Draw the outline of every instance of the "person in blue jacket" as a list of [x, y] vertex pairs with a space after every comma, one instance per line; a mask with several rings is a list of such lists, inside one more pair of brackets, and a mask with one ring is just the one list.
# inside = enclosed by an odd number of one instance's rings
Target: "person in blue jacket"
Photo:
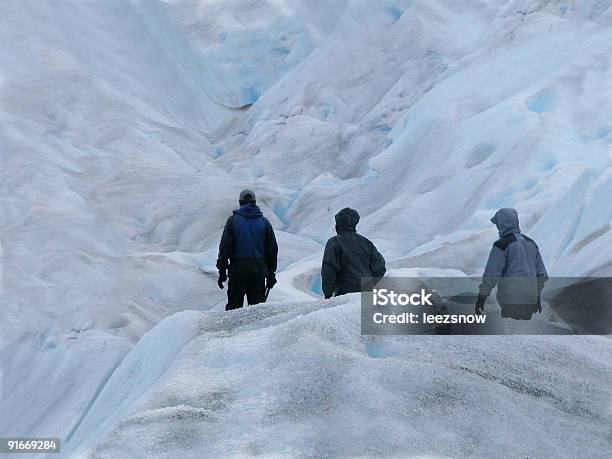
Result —
[[256, 204], [255, 192], [248, 190], [244, 190], [240, 193], [239, 200], [240, 207], [233, 212], [226, 222], [221, 238], [216, 266], [219, 272], [218, 283], [219, 287], [223, 290], [223, 283], [229, 279], [227, 292], [228, 300], [226, 310], [242, 308], [246, 294], [248, 304], [252, 305], [264, 302], [266, 298], [266, 291], [272, 288], [276, 283], [275, 273], [277, 268], [278, 248], [273, 228]]
[[490, 220], [496, 225], [499, 233], [499, 239], [494, 243], [489, 256], [479, 289], [479, 293], [475, 308], [476, 314], [483, 314], [485, 301], [493, 289], [497, 285], [497, 300], [502, 309], [501, 316], [521, 320], [530, 320], [534, 312], [541, 312], [541, 293], [548, 276], [538, 246], [533, 240], [522, 233], [519, 226], [519, 220], [517, 210], [509, 208], [501, 208]]

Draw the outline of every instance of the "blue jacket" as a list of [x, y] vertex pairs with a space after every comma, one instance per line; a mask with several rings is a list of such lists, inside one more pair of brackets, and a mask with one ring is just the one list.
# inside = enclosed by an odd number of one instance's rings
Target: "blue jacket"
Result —
[[253, 204], [246, 204], [235, 210], [226, 222], [219, 247], [219, 254], [216, 267], [220, 270], [224, 270], [242, 260], [259, 261], [264, 263], [269, 273], [274, 273], [277, 268], [277, 260], [278, 248], [274, 232], [270, 223], [263, 215], [259, 207]]

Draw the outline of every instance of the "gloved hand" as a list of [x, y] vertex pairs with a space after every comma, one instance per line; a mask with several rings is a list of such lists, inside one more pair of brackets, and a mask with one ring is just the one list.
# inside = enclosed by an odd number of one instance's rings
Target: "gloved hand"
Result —
[[537, 307], [536, 311], [539, 313], [542, 313], [542, 306], [541, 297], [542, 296], [538, 295], [537, 303]]
[[266, 288], [270, 289], [274, 288], [273, 287], [277, 282], [275, 275], [275, 273], [270, 273], [266, 278]]
[[227, 274], [225, 270], [220, 270], [219, 272], [218, 281], [218, 285], [220, 289], [223, 289], [224, 288], [223, 283], [227, 281]]
[[487, 297], [484, 295], [478, 295], [478, 298], [475, 304], [475, 313], [476, 315], [480, 315], [484, 313], [484, 307], [485, 301]]

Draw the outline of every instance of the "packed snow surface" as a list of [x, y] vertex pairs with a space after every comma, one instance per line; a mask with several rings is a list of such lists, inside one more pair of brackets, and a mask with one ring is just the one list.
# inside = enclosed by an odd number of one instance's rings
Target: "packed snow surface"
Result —
[[[524, 232], [537, 241], [551, 276], [609, 276], [612, 272], [611, 208], [612, 196], [612, 1], [564, 0], [461, 1], [457, 0], [104, 0], [4, 0], [0, 12], [0, 435], [55, 435], [67, 440], [67, 451], [117, 456], [132, 434], [152, 448], [167, 418], [180, 422], [176, 446], [194, 457], [201, 438], [213, 454], [375, 454], [368, 439], [382, 437], [386, 454], [490, 455], [503, 444], [517, 454], [558, 456], [610, 450], [609, 368], [611, 347], [607, 338], [392, 338], [370, 342], [359, 336], [354, 302], [321, 303], [319, 268], [324, 243], [333, 233], [333, 214], [346, 205], [360, 210], [360, 232], [372, 238], [392, 268], [479, 276], [497, 232], [488, 220], [499, 207], [516, 207]], [[269, 297], [276, 305], [223, 314], [225, 292], [216, 287], [215, 257], [221, 229], [242, 188], [255, 189], [261, 207], [275, 227], [280, 247], [279, 283]], [[283, 437], [276, 447], [266, 437]]]
[[300, 457], [377, 456], [410, 457], [497, 457], [501, 450], [506, 457], [608, 457], [612, 443], [610, 340], [606, 337], [580, 336], [565, 337], [477, 337], [445, 336], [364, 337], [360, 335], [360, 302], [357, 293], [337, 300], [255, 306], [231, 313], [185, 311], [168, 318], [144, 336], [114, 373], [74, 435], [75, 457], [109, 458], [122, 457], [211, 457], [234, 456]]

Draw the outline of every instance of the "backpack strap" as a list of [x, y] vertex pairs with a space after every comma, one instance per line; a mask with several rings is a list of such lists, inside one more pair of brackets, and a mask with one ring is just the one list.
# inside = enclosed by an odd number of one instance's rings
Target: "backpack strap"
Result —
[[493, 245], [503, 251], [505, 251], [508, 245], [514, 242], [517, 240], [515, 235], [514, 234], [510, 234], [506, 236], [497, 240]]

